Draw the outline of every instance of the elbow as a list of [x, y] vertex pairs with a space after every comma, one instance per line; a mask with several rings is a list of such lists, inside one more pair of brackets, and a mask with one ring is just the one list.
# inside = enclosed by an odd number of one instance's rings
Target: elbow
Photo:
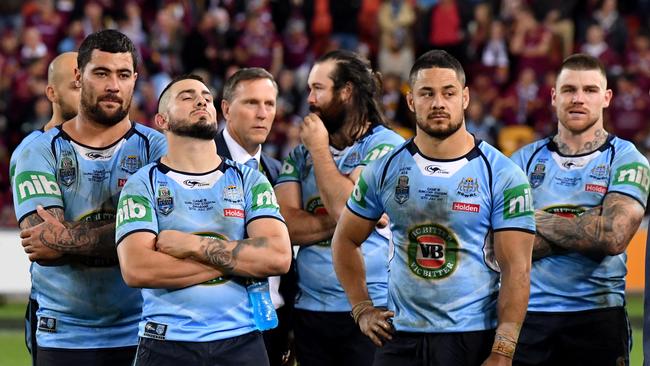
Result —
[[289, 270], [291, 265], [292, 257], [291, 245], [287, 235], [287, 239], [281, 240], [281, 244], [277, 246], [277, 249], [266, 267], [265, 276], [280, 275], [286, 274]]
[[125, 282], [129, 287], [136, 288], [140, 288], [145, 287], [146, 280], [144, 276], [140, 275], [140, 272], [124, 266], [121, 266], [121, 270], [122, 276]]
[[606, 250], [605, 254], [609, 256], [615, 256], [624, 253], [627, 247], [628, 242], [621, 242], [623, 241], [619, 242], [608, 243], [604, 246]]

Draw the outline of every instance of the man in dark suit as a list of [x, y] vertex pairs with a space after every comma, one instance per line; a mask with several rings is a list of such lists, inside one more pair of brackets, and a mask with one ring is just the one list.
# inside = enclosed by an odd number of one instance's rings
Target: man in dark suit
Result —
[[[224, 157], [258, 169], [266, 175], [270, 182], [274, 184], [282, 166], [279, 161], [262, 152], [261, 146], [266, 140], [275, 117], [278, 88], [273, 76], [263, 68], [244, 68], [233, 74], [225, 83], [221, 105], [223, 115], [226, 121], [226, 126], [216, 137], [217, 152]], [[269, 277], [272, 300], [278, 314], [279, 324], [277, 328], [264, 332], [264, 338], [271, 366], [285, 364], [290, 357], [289, 333], [292, 328], [291, 315], [296, 283], [293, 267], [288, 274], [281, 277]]]

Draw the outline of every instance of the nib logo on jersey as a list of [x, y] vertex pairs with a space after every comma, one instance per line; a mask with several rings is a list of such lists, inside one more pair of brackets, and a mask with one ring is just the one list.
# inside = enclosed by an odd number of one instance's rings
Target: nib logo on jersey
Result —
[[455, 235], [447, 228], [443, 226], [435, 224], [427, 224], [418, 226], [410, 230], [408, 235], [409, 239], [408, 254], [409, 261], [408, 264], [412, 272], [418, 276], [427, 279], [442, 279], [448, 277], [458, 267], [458, 260], [459, 244]]
[[636, 162], [632, 163], [626, 164], [619, 167], [616, 171], [613, 185], [630, 185], [641, 189], [644, 193], [648, 193], [650, 186], [650, 174], [649, 169], [646, 165]]
[[130, 195], [126, 195], [121, 198], [118, 207], [116, 217], [116, 226], [118, 227], [124, 224], [135, 222], [152, 222], [152, 210], [149, 202], [144, 196]]
[[54, 175], [42, 172], [31, 171], [27, 171], [19, 174], [15, 179], [15, 188], [17, 192], [18, 203], [22, 203], [27, 200], [36, 197], [47, 197], [60, 198], [62, 194], [59, 186]]
[[504, 202], [503, 213], [504, 219], [512, 219], [517, 217], [533, 215], [533, 208], [532, 204], [533, 200], [530, 186], [527, 184], [524, 184], [505, 190], [503, 194], [504, 196]]
[[586, 211], [583, 207], [572, 205], [558, 205], [556, 206], [551, 206], [543, 209], [543, 211], [563, 217], [570, 218], [576, 217], [581, 215]]

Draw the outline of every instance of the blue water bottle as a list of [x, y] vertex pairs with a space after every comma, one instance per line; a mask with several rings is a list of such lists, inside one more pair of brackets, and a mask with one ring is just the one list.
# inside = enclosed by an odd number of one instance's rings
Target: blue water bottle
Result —
[[278, 320], [276, 312], [270, 296], [268, 279], [251, 279], [247, 287], [248, 296], [252, 305], [253, 311], [254, 322], [258, 330], [263, 331], [275, 328], [278, 324]]

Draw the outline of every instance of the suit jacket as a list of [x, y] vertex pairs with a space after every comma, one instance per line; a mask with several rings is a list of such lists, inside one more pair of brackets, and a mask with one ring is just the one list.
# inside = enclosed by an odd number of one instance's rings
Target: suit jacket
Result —
[[[297, 281], [295, 269], [295, 262], [292, 258], [291, 268], [287, 274], [281, 276], [279, 291], [283, 297], [285, 302], [285, 306], [293, 306], [294, 301], [297, 290]], [[266, 176], [272, 185], [274, 185], [281, 170], [281, 163], [276, 159], [263, 152], [261, 154], [261, 162], [263, 171]], [[215, 139], [218, 154], [224, 157], [232, 160], [232, 157], [225, 140], [222, 129]], [[293, 248], [292, 250], [292, 256], [293, 258]]]

